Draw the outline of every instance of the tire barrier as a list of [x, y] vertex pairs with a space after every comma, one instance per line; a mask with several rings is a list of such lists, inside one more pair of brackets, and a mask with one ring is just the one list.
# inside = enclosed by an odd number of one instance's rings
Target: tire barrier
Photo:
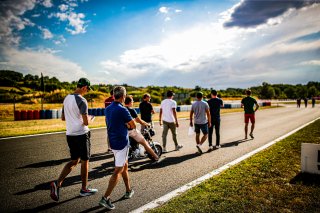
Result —
[[57, 109], [53, 109], [51, 115], [52, 113], [51, 118], [53, 119], [57, 119], [57, 115], [58, 111]]
[[[14, 119], [15, 121], [24, 120], [47, 119], [61, 119], [62, 113], [62, 109], [51, 109], [47, 110], [15, 110], [14, 113]], [[90, 108], [88, 109], [88, 113], [89, 115], [100, 116], [105, 116], [105, 108]], [[239, 103], [225, 103], [223, 108], [227, 109], [236, 108], [241, 108], [241, 103], [237, 102]], [[191, 105], [180, 105], [182, 106], [177, 106], [177, 112], [182, 112], [191, 111]], [[257, 103], [261, 106], [271, 106], [271, 101], [263, 101]], [[160, 106], [157, 106], [153, 108], [155, 112], [158, 113], [160, 112]], [[139, 108], [135, 108], [136, 112], [140, 115], [140, 110]]]
[[21, 110], [21, 120], [27, 120], [28, 116], [27, 118], [27, 110]]
[[27, 120], [33, 120], [33, 110], [27, 110]]
[[14, 113], [14, 120], [17, 121], [21, 120], [21, 112], [19, 110], [15, 110]]
[[40, 110], [33, 110], [33, 119], [40, 119]]
[[57, 110], [57, 117], [59, 120], [62, 116], [62, 109], [58, 109], [60, 110]]
[[46, 110], [45, 113], [45, 119], [52, 119], [52, 110]]

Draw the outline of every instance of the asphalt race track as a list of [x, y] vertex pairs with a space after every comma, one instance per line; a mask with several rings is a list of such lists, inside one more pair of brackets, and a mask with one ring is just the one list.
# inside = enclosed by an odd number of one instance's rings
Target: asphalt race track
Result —
[[[106, 128], [92, 130], [92, 157], [90, 161], [89, 185], [100, 190], [97, 194], [87, 197], [78, 197], [81, 185], [80, 172], [80, 165], [67, 177], [63, 185], [58, 203], [52, 201], [49, 195], [49, 186], [51, 181], [57, 179], [65, 163], [69, 161], [69, 153], [64, 133], [51, 134], [0, 140], [0, 154], [1, 170], [0, 184], [1, 188], [0, 203], [0, 212], [15, 212], [19, 211], [34, 212], [104, 212], [105, 210], [99, 206], [98, 202], [105, 191], [110, 177], [113, 171], [113, 155], [107, 153], [106, 136]], [[263, 110], [259, 110], [256, 114], [256, 128], [254, 132], [254, 140], [243, 141], [244, 135], [243, 113], [222, 114], [221, 139], [222, 148], [209, 153], [198, 154], [196, 149], [194, 136], [187, 136], [189, 120], [180, 120], [180, 126], [178, 130], [178, 142], [184, 146], [180, 151], [173, 151], [174, 147], [170, 132], [168, 136], [168, 153], [164, 154], [163, 161], [153, 166], [147, 158], [130, 163], [130, 171], [131, 183], [135, 192], [134, 196], [128, 200], [120, 200], [125, 191], [124, 184], [120, 181], [112, 195], [112, 200], [117, 208], [112, 212], [128, 212], [138, 208], [155, 199], [160, 197], [229, 162], [267, 143], [320, 116], [320, 108], [303, 108], [297, 109], [294, 104], [289, 106]], [[155, 141], [161, 141], [161, 129], [156, 122], [156, 132]], [[207, 141], [203, 151], [208, 149]]]

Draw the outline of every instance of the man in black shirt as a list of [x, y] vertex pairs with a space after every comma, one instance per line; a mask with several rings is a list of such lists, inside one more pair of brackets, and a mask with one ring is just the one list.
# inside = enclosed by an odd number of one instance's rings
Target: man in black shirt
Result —
[[[143, 95], [143, 100], [139, 105], [140, 112], [141, 116], [141, 119], [149, 124], [153, 127], [152, 116], [155, 112], [151, 103], [150, 102], [151, 97], [150, 94], [147, 93]], [[145, 127], [145, 125], [141, 125], [141, 130], [142, 132]]]
[[220, 144], [220, 108], [223, 107], [223, 101], [219, 98], [217, 96], [217, 92], [216, 90], [212, 90], [211, 93], [211, 98], [208, 102], [209, 108], [210, 106], [211, 123], [211, 127], [209, 127], [209, 133], [208, 137], [209, 143], [209, 151], [212, 151], [213, 149], [212, 142], [213, 128], [215, 128], [216, 140], [216, 144], [215, 148], [217, 149], [221, 147]]

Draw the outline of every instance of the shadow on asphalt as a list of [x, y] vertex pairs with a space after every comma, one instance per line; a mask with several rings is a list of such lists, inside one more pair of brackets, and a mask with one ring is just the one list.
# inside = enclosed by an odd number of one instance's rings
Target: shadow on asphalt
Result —
[[[88, 177], [89, 177], [88, 181], [103, 178], [108, 175], [112, 174], [114, 170], [114, 162], [112, 161], [110, 162], [104, 163], [97, 167], [92, 168], [92, 171], [90, 171]], [[39, 190], [50, 190], [50, 183], [52, 182], [48, 182], [40, 184], [39, 184], [34, 187], [34, 188], [15, 193], [14, 195], [22, 195], [32, 193]], [[80, 175], [76, 175], [76, 176], [67, 177], [64, 181], [62, 185], [65, 187], [77, 184], [81, 184], [81, 177]]]
[[[178, 164], [184, 161], [200, 156], [200, 153], [192, 153], [194, 154], [189, 154], [181, 156], [173, 157], [164, 157], [163, 155], [161, 162], [157, 163], [150, 163], [140, 162], [136, 164], [132, 165], [131, 164], [130, 170], [133, 172], [139, 171], [145, 169], [153, 169], [160, 168], [176, 164]], [[150, 162], [152, 162], [151, 160]]]
[[242, 140], [238, 140], [234, 141], [221, 144], [222, 149], [223, 148], [235, 146], [238, 146], [238, 144], [252, 140], [254, 139], [240, 139]]
[[62, 204], [65, 203], [69, 202], [76, 199], [81, 198], [81, 196], [78, 196], [61, 202], [53, 202], [42, 205], [32, 209], [25, 209], [17, 212], [20, 212], [18, 213], [29, 212], [37, 212], [44, 211], [57, 206]]
[[[65, 158], [67, 159], [53, 160], [36, 163], [31, 164], [23, 166], [24, 167], [19, 167], [16, 169], [34, 168], [50, 167], [51, 166], [61, 165], [62, 164], [70, 161], [70, 158]], [[106, 153], [101, 153], [93, 154], [91, 155], [90, 162], [93, 162], [102, 160], [110, 158], [113, 158], [113, 155], [114, 154], [105, 152]]]

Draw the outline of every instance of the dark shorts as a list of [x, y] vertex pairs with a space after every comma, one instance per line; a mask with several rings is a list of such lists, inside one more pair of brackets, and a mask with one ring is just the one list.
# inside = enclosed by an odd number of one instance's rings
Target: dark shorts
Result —
[[195, 124], [195, 131], [198, 135], [200, 133], [200, 129], [201, 130], [203, 134], [208, 134], [208, 124]]
[[251, 123], [255, 123], [255, 114], [245, 114], [245, 118], [244, 116], [245, 119], [245, 123], [249, 123], [249, 119], [251, 122]]
[[82, 160], [89, 160], [90, 158], [90, 146], [91, 148], [90, 135], [91, 137], [90, 130], [89, 132], [83, 135], [72, 136], [68, 135], [67, 136], [67, 142], [68, 144], [71, 157], [71, 160], [76, 160], [80, 158]]

